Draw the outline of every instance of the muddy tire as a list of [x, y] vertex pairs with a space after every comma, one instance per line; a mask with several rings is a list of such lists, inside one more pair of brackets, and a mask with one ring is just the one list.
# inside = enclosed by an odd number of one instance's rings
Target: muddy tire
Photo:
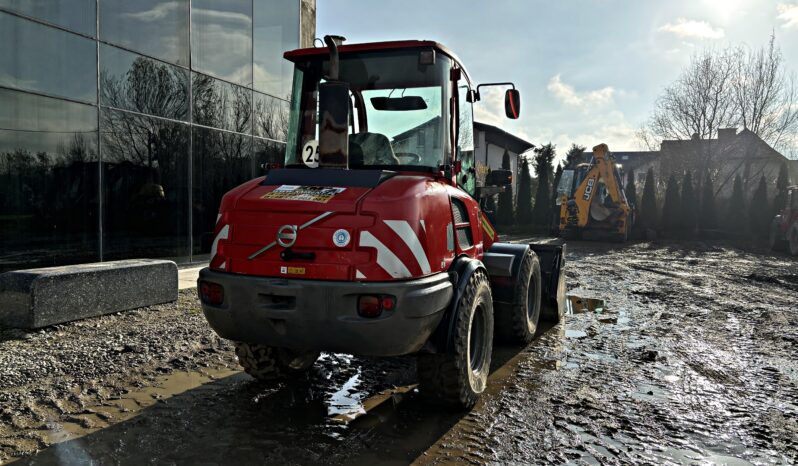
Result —
[[418, 355], [417, 364], [420, 390], [424, 396], [449, 405], [461, 408], [470, 408], [475, 404], [479, 396], [486, 388], [492, 353], [494, 326], [491, 292], [486, 272], [477, 269], [471, 276], [463, 294], [458, 301], [456, 320], [452, 328], [450, 337], [453, 342], [453, 349], [451, 353], [422, 354]]
[[541, 312], [541, 272], [538, 257], [531, 251], [527, 251], [521, 264], [513, 295], [518, 298], [519, 302], [514, 304], [497, 303], [494, 314], [495, 318], [495, 330], [497, 339], [503, 342], [514, 344], [527, 344], [533, 339], [537, 330]]
[[313, 365], [319, 356], [319, 352], [297, 352], [287, 349], [255, 344], [236, 342], [235, 350], [239, 363], [249, 375], [260, 381], [272, 381], [280, 379], [296, 377], [306, 373]]

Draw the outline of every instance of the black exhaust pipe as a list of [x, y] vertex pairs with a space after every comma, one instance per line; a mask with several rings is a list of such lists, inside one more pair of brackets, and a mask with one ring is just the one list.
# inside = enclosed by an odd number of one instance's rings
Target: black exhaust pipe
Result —
[[349, 84], [340, 80], [338, 47], [345, 39], [341, 36], [335, 36], [325, 35], [324, 40], [330, 50], [330, 59], [329, 72], [324, 83], [319, 83], [319, 166], [325, 168], [348, 168], [348, 128], [350, 117], [350, 99]]

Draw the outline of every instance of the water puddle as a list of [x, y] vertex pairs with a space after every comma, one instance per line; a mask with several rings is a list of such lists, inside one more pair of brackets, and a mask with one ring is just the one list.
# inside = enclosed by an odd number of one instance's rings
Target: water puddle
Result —
[[587, 298], [571, 295], [567, 295], [566, 298], [567, 314], [594, 313], [603, 313], [607, 311], [605, 301], [601, 299], [591, 298]]
[[240, 370], [223, 369], [219, 370], [206, 370], [202, 372], [176, 372], [172, 374], [157, 377], [152, 386], [133, 391], [118, 397], [109, 398], [100, 404], [93, 406], [86, 407], [83, 413], [71, 416], [68, 422], [53, 422], [48, 424], [49, 428], [45, 434], [48, 443], [55, 444], [82, 437], [114, 424], [128, 420], [136, 416], [143, 410], [155, 404], [159, 401], [168, 399], [212, 381], [238, 374]]
[[565, 334], [566, 338], [579, 339], [585, 338], [588, 336], [586, 332], [581, 330], [571, 329], [566, 329]]

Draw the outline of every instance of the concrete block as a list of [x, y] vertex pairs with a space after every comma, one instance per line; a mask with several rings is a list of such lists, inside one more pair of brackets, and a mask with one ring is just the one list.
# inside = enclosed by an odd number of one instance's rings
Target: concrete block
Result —
[[136, 259], [13, 271], [0, 274], [0, 327], [30, 329], [167, 302], [175, 301], [178, 296], [178, 273], [176, 263], [167, 260]]

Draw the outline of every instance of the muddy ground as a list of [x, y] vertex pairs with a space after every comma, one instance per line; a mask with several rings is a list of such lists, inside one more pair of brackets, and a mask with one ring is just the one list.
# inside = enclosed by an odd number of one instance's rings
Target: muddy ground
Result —
[[112, 464], [183, 463], [376, 464], [510, 463], [612, 464], [617, 463], [794, 463], [798, 461], [798, 260], [761, 252], [748, 252], [729, 246], [692, 242], [676, 244], [642, 243], [626, 246], [580, 243], [569, 245], [567, 275], [569, 292], [577, 297], [605, 299], [605, 303], [576, 304], [564, 324], [541, 329], [541, 336], [525, 349], [496, 347], [488, 392], [470, 413], [456, 413], [425, 403], [413, 388], [415, 366], [412, 358], [377, 360], [325, 354], [305, 383], [279, 386], [262, 386], [238, 371], [229, 343], [217, 338], [205, 325], [193, 292], [182, 292], [179, 302], [30, 332], [0, 332], [0, 463], [20, 459], [19, 464], [81, 463]]

